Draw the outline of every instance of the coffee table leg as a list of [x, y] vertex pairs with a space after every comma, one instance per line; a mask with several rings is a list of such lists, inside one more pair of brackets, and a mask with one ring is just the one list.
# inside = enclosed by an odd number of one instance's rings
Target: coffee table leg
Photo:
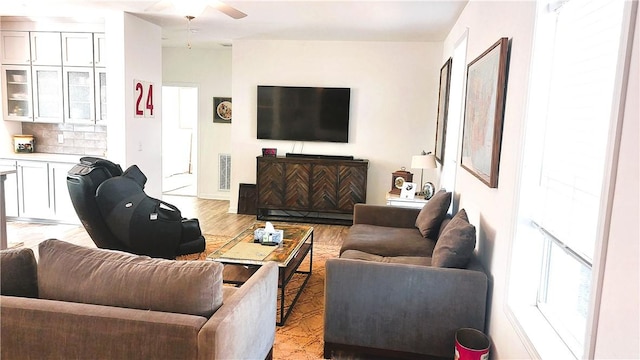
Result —
[[[281, 298], [280, 305], [280, 320], [276, 322], [277, 327], [278, 326], [283, 326], [284, 324], [285, 319], [284, 315], [285, 303], [285, 291], [286, 285], [284, 277], [284, 269], [280, 269], [280, 273], [279, 277], [283, 279], [283, 283], [281, 287], [280, 288], [280, 300]], [[289, 311], [291, 310], [290, 308]]]
[[284, 325], [294, 306], [298, 300], [302, 293], [312, 273], [313, 249], [313, 230], [310, 235], [311, 237], [311, 245], [308, 252], [306, 256], [309, 256], [309, 271], [300, 271], [296, 269], [294, 273], [299, 274], [306, 275], [303, 282], [297, 292], [291, 304], [285, 314], [285, 293], [286, 287], [289, 283], [288, 279], [284, 278], [285, 274], [285, 270], [281, 269], [280, 275], [279, 275], [282, 280], [282, 286], [280, 286], [280, 293], [281, 297], [280, 308], [280, 321], [275, 322], [277, 326], [284, 326]]

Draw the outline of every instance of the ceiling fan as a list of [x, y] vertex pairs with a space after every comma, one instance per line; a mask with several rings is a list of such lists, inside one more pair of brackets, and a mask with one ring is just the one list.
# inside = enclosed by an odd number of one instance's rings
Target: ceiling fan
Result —
[[220, 1], [212, 0], [161, 0], [152, 5], [145, 10], [145, 12], [164, 12], [171, 7], [179, 16], [189, 17], [192, 19], [202, 14], [207, 7], [211, 7], [235, 19], [240, 19], [245, 17], [248, 15], [241, 11]]

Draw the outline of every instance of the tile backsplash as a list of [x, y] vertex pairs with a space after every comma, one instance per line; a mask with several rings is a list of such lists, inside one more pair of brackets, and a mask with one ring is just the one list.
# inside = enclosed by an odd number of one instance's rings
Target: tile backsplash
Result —
[[36, 123], [22, 123], [22, 134], [26, 134], [33, 135], [35, 139], [35, 152], [42, 153], [69, 154], [82, 155], [105, 156], [107, 149], [107, 126], [85, 124], [58, 124]]

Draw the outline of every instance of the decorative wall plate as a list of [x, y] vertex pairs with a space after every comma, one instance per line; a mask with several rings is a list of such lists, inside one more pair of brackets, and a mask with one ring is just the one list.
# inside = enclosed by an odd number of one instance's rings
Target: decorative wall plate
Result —
[[227, 101], [224, 101], [219, 104], [218, 105], [216, 110], [219, 117], [225, 120], [231, 120], [232, 116], [232, 106], [231, 102]]

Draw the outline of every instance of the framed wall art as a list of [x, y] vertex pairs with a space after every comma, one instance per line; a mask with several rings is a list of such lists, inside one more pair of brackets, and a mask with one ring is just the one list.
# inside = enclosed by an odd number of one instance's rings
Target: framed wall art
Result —
[[436, 147], [434, 153], [437, 161], [441, 164], [443, 164], [445, 147], [448, 112], [448, 107], [450, 87], [450, 81], [452, 58], [449, 58], [442, 67], [440, 71], [440, 77], [439, 94], [437, 118], [436, 137], [435, 145]]
[[465, 114], [463, 132], [461, 166], [491, 188], [497, 188], [505, 99], [507, 82], [509, 50], [510, 45], [508, 38], [501, 38], [467, 66], [467, 78]]
[[231, 123], [232, 119], [232, 103], [231, 98], [227, 97], [213, 97], [214, 103], [213, 108], [214, 112], [213, 123]]

